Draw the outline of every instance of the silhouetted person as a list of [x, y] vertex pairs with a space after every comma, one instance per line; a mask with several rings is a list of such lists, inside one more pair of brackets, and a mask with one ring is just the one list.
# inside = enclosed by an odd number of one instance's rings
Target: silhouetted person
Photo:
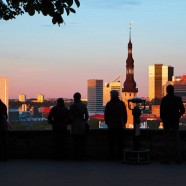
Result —
[[54, 150], [54, 158], [57, 159], [64, 159], [66, 156], [66, 145], [67, 135], [67, 126], [69, 122], [70, 117], [70, 113], [68, 109], [65, 106], [65, 104], [63, 98], [58, 98], [57, 101], [57, 105], [52, 108], [48, 116], [48, 120], [52, 125], [53, 136]]
[[8, 132], [7, 117], [8, 119], [7, 112], [7, 108], [5, 104], [1, 101], [1, 98], [0, 100], [0, 159], [4, 161], [8, 160], [7, 159], [7, 136]]
[[179, 120], [181, 116], [185, 113], [185, 110], [181, 97], [175, 96], [174, 93], [174, 86], [170, 85], [168, 85], [166, 89], [167, 93], [167, 95], [162, 98], [160, 108], [160, 117], [163, 123], [164, 135], [164, 159], [160, 162], [163, 163], [170, 163], [171, 151], [171, 139], [173, 139], [176, 146], [176, 157], [177, 163], [181, 163], [182, 161], [181, 151], [181, 147], [179, 133]]
[[111, 159], [120, 158], [122, 157], [122, 153], [124, 137], [124, 131], [125, 125], [127, 121], [127, 111], [124, 102], [119, 99], [119, 92], [115, 90], [112, 90], [110, 93], [111, 98], [109, 102], [106, 104], [104, 116], [105, 120], [105, 122], [108, 126], [109, 147], [109, 151], [110, 157]]
[[74, 103], [70, 106], [71, 120], [71, 131], [73, 142], [74, 154], [74, 158], [78, 160], [84, 159], [86, 155], [86, 141], [87, 137], [86, 124], [89, 117], [87, 107], [81, 100], [81, 94], [78, 92], [76, 92], [73, 97], [74, 97]]

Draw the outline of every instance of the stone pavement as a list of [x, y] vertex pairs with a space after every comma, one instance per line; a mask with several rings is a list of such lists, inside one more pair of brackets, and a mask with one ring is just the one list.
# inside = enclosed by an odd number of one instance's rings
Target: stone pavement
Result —
[[118, 161], [63, 161], [41, 160], [10, 160], [6, 162], [0, 162], [0, 186], [186, 186], [186, 165], [185, 161], [181, 166], [175, 163], [171, 163], [170, 165], [162, 165], [157, 162], [153, 162], [150, 164], [140, 165], [136, 165], [124, 164]]

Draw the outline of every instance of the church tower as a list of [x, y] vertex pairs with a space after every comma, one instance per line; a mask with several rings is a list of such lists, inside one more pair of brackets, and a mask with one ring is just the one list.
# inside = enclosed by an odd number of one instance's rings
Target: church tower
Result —
[[129, 30], [129, 35], [128, 52], [128, 56], [126, 62], [126, 79], [124, 83], [123, 82], [122, 95], [122, 99], [125, 103], [126, 107], [127, 107], [128, 119], [126, 126], [128, 128], [132, 126], [133, 122], [133, 120], [132, 111], [128, 109], [128, 99], [130, 99], [137, 96], [138, 89], [136, 87], [136, 83], [134, 79], [134, 60], [132, 56], [132, 50], [131, 33], [131, 25], [130, 23]]

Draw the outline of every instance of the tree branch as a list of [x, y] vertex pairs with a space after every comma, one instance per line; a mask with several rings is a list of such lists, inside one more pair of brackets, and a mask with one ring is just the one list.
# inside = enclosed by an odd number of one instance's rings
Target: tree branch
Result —
[[35, 15], [36, 12], [41, 13], [45, 16], [50, 16], [52, 19], [52, 23], [55, 24], [57, 23], [59, 25], [63, 23], [64, 21], [62, 15], [66, 12], [67, 16], [71, 13], [76, 13], [76, 12], [72, 7], [74, 3], [79, 8], [80, 4], [79, 0], [8, 0], [4, 1], [0, 0], [0, 19], [2, 19], [7, 21], [13, 19], [15, 19], [17, 16], [22, 15], [25, 13], [29, 14], [31, 16]]

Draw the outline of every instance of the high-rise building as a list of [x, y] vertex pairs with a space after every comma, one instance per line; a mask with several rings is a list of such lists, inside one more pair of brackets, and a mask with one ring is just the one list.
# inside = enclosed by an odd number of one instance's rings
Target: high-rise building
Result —
[[174, 82], [173, 80], [174, 90], [175, 95], [182, 97], [182, 99], [185, 103], [186, 101], [186, 75], [181, 76], [175, 77]]
[[174, 68], [170, 66], [168, 66], [161, 64], [154, 64], [149, 66], [149, 100], [156, 99], [161, 99], [164, 94], [163, 87], [163, 86], [167, 84], [168, 81], [172, 81], [172, 80], [174, 73]]
[[[181, 97], [184, 104], [185, 110], [186, 108], [186, 73], [185, 75], [177, 77], [176, 76], [173, 82], [174, 88], [174, 94]], [[186, 118], [186, 112], [182, 117]]]
[[19, 101], [22, 102], [26, 102], [26, 95], [24, 94], [20, 94], [19, 97]]
[[119, 98], [121, 98], [121, 82], [119, 81], [114, 81], [116, 82], [112, 82], [106, 83], [103, 89], [103, 105], [105, 106], [108, 101], [110, 101], [110, 91], [113, 90], [117, 90], [119, 93]]
[[39, 94], [38, 96], [37, 94], [37, 102], [42, 103], [44, 102], [44, 95], [43, 94]]
[[[170, 84], [174, 86], [174, 93], [176, 96], [180, 96], [182, 99], [185, 109], [186, 111], [186, 74], [182, 75], [184, 76], [179, 76], [173, 77], [172, 81], [168, 81], [163, 87], [164, 91], [163, 94], [164, 92], [163, 96], [165, 96], [167, 94], [166, 89], [166, 87]], [[186, 112], [182, 117], [186, 118]]]
[[0, 98], [2, 101], [7, 107], [8, 110], [9, 104], [8, 98], [9, 100], [8, 93], [8, 79], [4, 77], [0, 77]]
[[129, 28], [129, 35], [128, 52], [128, 56], [126, 62], [126, 79], [123, 85], [122, 92], [122, 99], [125, 103], [127, 110], [128, 119], [127, 122], [126, 127], [129, 128], [131, 126], [133, 126], [133, 118], [132, 111], [128, 109], [128, 99], [130, 99], [137, 96], [138, 89], [136, 87], [136, 83], [134, 79], [134, 60], [132, 56], [132, 50], [131, 33], [131, 25]]
[[91, 79], [87, 81], [88, 85], [88, 107], [89, 115], [99, 114], [103, 114], [103, 80]]

